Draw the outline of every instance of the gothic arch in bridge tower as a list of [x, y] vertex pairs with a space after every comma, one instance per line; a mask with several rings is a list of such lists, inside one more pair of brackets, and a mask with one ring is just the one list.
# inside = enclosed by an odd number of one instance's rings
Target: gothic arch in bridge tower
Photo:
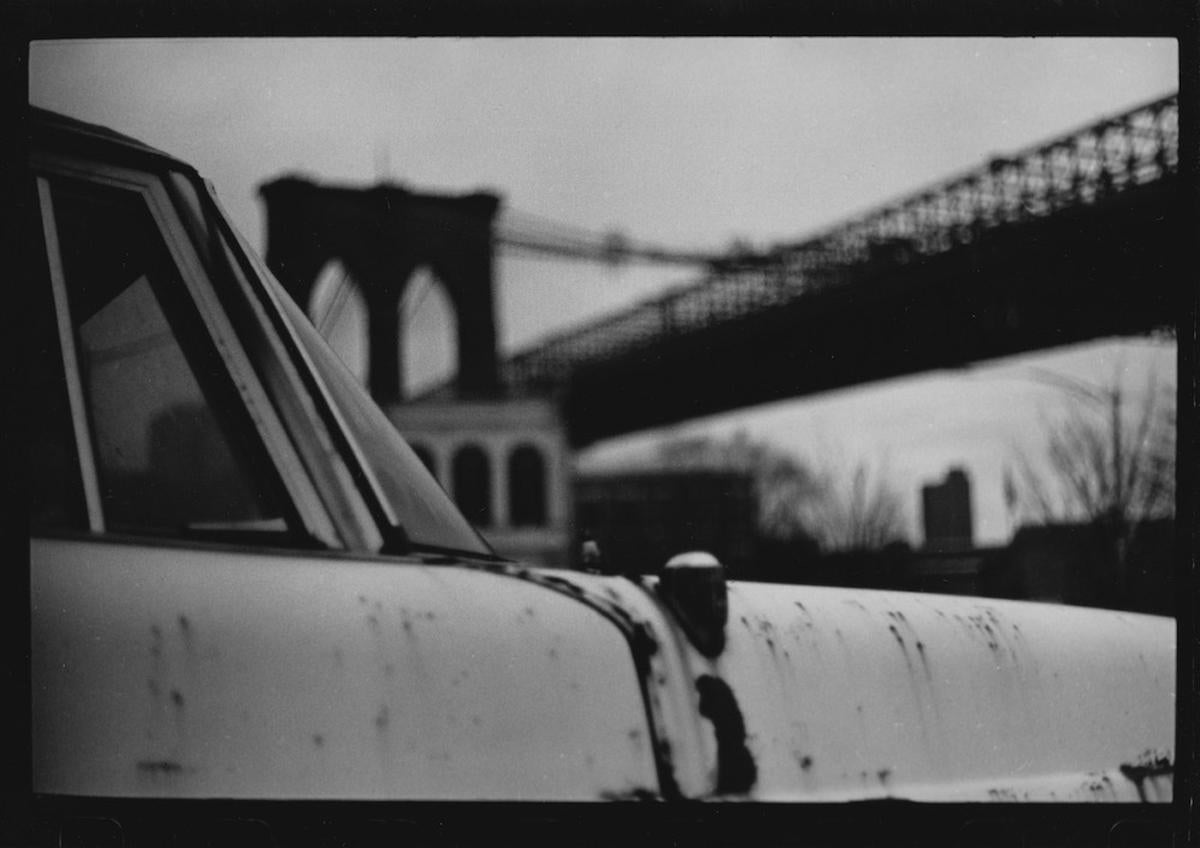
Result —
[[444, 385], [452, 381], [457, 371], [457, 354], [456, 345], [458, 321], [454, 305], [445, 286], [427, 265], [414, 270], [399, 306], [401, 330], [400, 348], [401, 378], [406, 394], [418, 396], [432, 387]]
[[399, 305], [416, 269], [426, 265], [443, 285], [457, 320], [457, 390], [460, 397], [490, 397], [498, 394], [498, 382], [492, 254], [492, 224], [501, 202], [495, 194], [482, 193], [454, 196], [415, 193], [391, 184], [362, 189], [318, 185], [298, 177], [285, 177], [265, 184], [259, 189], [267, 208], [267, 263], [298, 304], [308, 304], [320, 270], [331, 260], [338, 260], [361, 287], [368, 315], [368, 370], [371, 393], [383, 405], [403, 399], [400, 358], [402, 329]]

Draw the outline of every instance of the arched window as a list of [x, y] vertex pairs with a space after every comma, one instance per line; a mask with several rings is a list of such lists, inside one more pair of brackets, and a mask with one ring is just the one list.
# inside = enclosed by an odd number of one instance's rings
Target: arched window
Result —
[[438, 479], [438, 474], [435, 457], [432, 452], [426, 445], [416, 442], [410, 442], [411, 448], [435, 479]]
[[489, 459], [483, 449], [476, 445], [469, 444], [460, 448], [454, 455], [452, 473], [452, 490], [455, 501], [467, 519], [477, 526], [490, 526], [492, 522], [491, 503], [491, 472]]
[[517, 446], [511, 453], [508, 462], [508, 498], [512, 526], [544, 526], [546, 522], [546, 464], [540, 449], [528, 444]]

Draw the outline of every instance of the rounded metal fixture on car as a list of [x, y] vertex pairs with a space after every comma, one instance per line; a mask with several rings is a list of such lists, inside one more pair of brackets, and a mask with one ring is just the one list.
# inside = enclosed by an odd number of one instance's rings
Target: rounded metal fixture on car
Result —
[[709, 657], [715, 657], [723, 651], [725, 644], [725, 627], [728, 616], [727, 588], [723, 566], [715, 556], [703, 550], [677, 554], [664, 565], [658, 584], [658, 591], [674, 614], [697, 650]]

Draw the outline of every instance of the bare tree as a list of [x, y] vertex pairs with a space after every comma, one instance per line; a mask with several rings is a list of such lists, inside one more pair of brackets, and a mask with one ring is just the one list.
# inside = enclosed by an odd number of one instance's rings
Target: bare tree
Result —
[[867, 461], [859, 461], [848, 475], [825, 469], [821, 474], [821, 496], [805, 504], [802, 519], [824, 550], [878, 550], [891, 543], [905, 540], [907, 523], [903, 499], [887, 479], [886, 470], [882, 465], [873, 468]]
[[784, 541], [811, 536], [803, 517], [803, 505], [822, 494], [822, 481], [798, 458], [767, 443], [750, 439], [744, 431], [739, 431], [729, 440], [719, 440], [706, 436], [672, 439], [658, 446], [659, 459], [666, 468], [699, 468], [740, 471], [749, 474], [753, 481], [758, 507], [757, 518], [760, 532], [767, 538]]
[[1160, 386], [1151, 373], [1139, 398], [1128, 392], [1117, 374], [1104, 386], [1096, 386], [1042, 371], [1038, 378], [1057, 387], [1061, 392], [1063, 407], [1058, 417], [1046, 421], [1043, 451], [1032, 459], [1028, 453], [1017, 452], [1016, 476], [1009, 475], [1005, 488], [1011, 514], [1038, 523], [1071, 522], [1089, 528], [1091, 594], [1096, 604], [1118, 608], [1140, 603], [1137, 598], [1155, 590], [1151, 575], [1170, 563], [1146, 559], [1140, 550], [1141, 528], [1149, 519], [1173, 517], [1175, 486], [1175, 416], [1173, 387]]
[[1041, 522], [1072, 521], [1107, 524], [1120, 529], [1124, 538], [1135, 525], [1148, 519], [1173, 516], [1175, 491], [1175, 421], [1174, 386], [1159, 384], [1152, 373], [1148, 378], [1145, 392], [1134, 401], [1116, 373], [1106, 386], [1098, 387], [1049, 372], [1037, 372], [1040, 380], [1056, 386], [1062, 392], [1063, 410], [1055, 419], [1046, 421], [1044, 447], [1039, 456], [1016, 450], [1015, 467], [1006, 481], [1006, 497], [1010, 510], [1023, 519]]
[[903, 500], [887, 481], [882, 468], [876, 469], [861, 461], [848, 474], [828, 464], [818, 469], [806, 461], [766, 443], [752, 440], [742, 430], [723, 442], [706, 436], [671, 440], [659, 446], [659, 457], [667, 468], [717, 468], [744, 471], [753, 476], [758, 504], [758, 525], [765, 538], [782, 541], [806, 538], [816, 541], [823, 550], [877, 549], [907, 536]]

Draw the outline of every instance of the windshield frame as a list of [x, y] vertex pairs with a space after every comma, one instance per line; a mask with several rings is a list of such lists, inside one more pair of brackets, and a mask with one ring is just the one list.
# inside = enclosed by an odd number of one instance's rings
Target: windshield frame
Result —
[[[411, 537], [396, 505], [388, 495], [370, 458], [370, 453], [361, 443], [320, 369], [313, 360], [287, 306], [304, 314], [247, 240], [232, 224], [209, 181], [198, 179], [203, 188], [201, 199], [204, 215], [221, 236], [260, 305], [266, 312], [304, 386], [321, 422], [335, 442], [335, 449], [346, 466], [357, 494], [364, 503], [379, 534], [380, 543], [365, 545], [367, 553], [402, 554], [413, 552], [498, 561], [507, 561], [494, 551], [486, 539], [461, 513], [451, 499], [418, 461], [414, 472], [427, 478], [416, 486], [431, 497], [444, 499], [477, 544], [474, 548], [446, 546]], [[368, 393], [354, 381], [365, 400], [378, 408]], [[406, 445], [401, 435], [396, 431], [395, 436]]]

